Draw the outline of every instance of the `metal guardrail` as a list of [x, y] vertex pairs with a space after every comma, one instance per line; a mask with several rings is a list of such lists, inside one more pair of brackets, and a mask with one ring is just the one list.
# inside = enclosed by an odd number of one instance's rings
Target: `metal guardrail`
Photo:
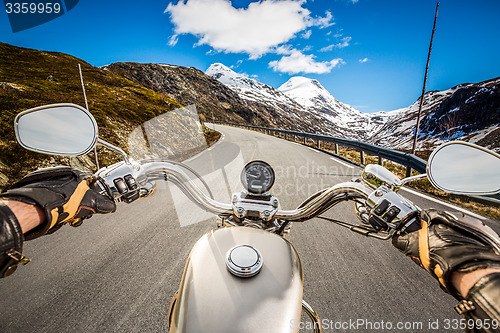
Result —
[[[259, 130], [274, 133], [281, 133], [287, 135], [292, 135], [306, 139], [316, 140], [318, 148], [320, 147], [320, 141], [328, 142], [357, 149], [363, 152], [404, 165], [410, 167], [418, 172], [422, 173], [426, 173], [426, 161], [412, 154], [398, 151], [354, 140], [330, 136], [279, 129], [232, 123], [214, 121], [213, 123], [224, 124], [228, 125]], [[364, 162], [364, 154], [361, 155], [362, 162]], [[336, 148], [336, 153], [338, 153], [338, 148]], [[378, 163], [381, 164], [380, 158]]]
[[[362, 164], [365, 164], [364, 157], [365, 152], [379, 157], [378, 163], [382, 165], [382, 159], [386, 159], [402, 165], [407, 166], [421, 173], [426, 173], [426, 161], [412, 154], [377, 146], [359, 141], [337, 137], [287, 130], [272, 128], [226, 122], [212, 121], [212, 123], [232, 126], [262, 131], [272, 135], [278, 133], [284, 134], [286, 139], [289, 136], [302, 137], [304, 142], [308, 139], [316, 140], [317, 147], [320, 148], [320, 142], [329, 142], [335, 144], [335, 154], [338, 155], [338, 145], [346, 146], [355, 149], [360, 150]], [[500, 207], [500, 195], [482, 196], [467, 196], [459, 195], [463, 199]]]

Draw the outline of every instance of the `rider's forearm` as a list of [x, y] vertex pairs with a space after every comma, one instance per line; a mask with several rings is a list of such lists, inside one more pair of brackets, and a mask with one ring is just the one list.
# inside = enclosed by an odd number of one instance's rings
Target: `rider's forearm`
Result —
[[468, 324], [469, 332], [497, 332], [500, 324], [500, 269], [496, 268], [488, 268], [466, 273], [453, 273], [451, 279], [454, 286], [465, 298], [454, 308], [459, 314], [464, 315], [465, 319]]
[[45, 220], [45, 216], [42, 208], [36, 205], [32, 205], [13, 200], [9, 200], [5, 203], [16, 217], [21, 227], [23, 233], [25, 233], [39, 225]]
[[472, 272], [466, 273], [454, 272], [451, 277], [451, 281], [455, 288], [465, 297], [469, 291], [474, 285], [480, 279], [485, 276], [492, 273], [500, 273], [500, 268], [488, 268], [484, 269], [478, 270]]

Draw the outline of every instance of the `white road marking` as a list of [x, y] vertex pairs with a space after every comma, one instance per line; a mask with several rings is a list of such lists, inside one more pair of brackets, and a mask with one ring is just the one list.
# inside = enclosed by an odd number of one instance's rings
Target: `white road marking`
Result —
[[318, 153], [319, 151], [313, 148], [309, 147], [307, 148], [313, 151]]
[[460, 211], [466, 214], [479, 219], [483, 220], [487, 219], [482, 216], [469, 211], [469, 210], [462, 208], [446, 202], [421, 193], [410, 189], [406, 187], [402, 187], [401, 189], [405, 191], [421, 197], [423, 198], [437, 203], [451, 208], [455, 210]]
[[338, 158], [331, 157], [330, 159], [343, 165], [349, 168], [353, 168], [353, 166], [341, 161], [342, 160], [336, 159]]

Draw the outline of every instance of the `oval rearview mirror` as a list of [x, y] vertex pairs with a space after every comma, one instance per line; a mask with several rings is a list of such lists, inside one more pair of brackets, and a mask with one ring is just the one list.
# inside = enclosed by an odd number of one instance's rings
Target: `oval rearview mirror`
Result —
[[92, 150], [96, 143], [98, 132], [97, 124], [93, 116], [86, 110], [78, 105], [70, 104], [53, 104], [34, 108], [22, 112], [16, 116], [14, 124], [16, 137], [20, 145], [25, 148], [33, 151], [47, 154], [69, 156], [76, 156], [84, 154]]
[[469, 195], [482, 195], [495, 194], [500, 192], [500, 155], [479, 146], [467, 142], [457, 141], [453, 141], [445, 144], [436, 149], [430, 156], [427, 166], [427, 174], [430, 181], [437, 188], [450, 193]]

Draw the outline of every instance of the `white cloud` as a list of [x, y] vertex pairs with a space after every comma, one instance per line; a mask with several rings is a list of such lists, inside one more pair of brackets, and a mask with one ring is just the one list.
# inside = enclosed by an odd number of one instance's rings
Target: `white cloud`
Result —
[[370, 60], [367, 58], [362, 58], [364, 59], [359, 59], [359, 62], [361, 63], [365, 63]]
[[347, 37], [342, 38], [341, 42], [336, 44], [335, 45], [336, 48], [343, 48], [349, 46], [349, 42], [351, 41], [352, 37], [347, 36]]
[[[164, 11], [170, 14], [171, 20], [175, 27], [175, 39], [178, 35], [191, 34], [199, 38], [197, 45], [207, 44], [219, 52], [232, 53], [248, 53], [251, 59], [256, 59], [264, 54], [275, 51], [277, 47], [293, 38], [300, 32], [314, 26], [325, 28], [334, 24], [332, 14], [326, 10], [326, 16], [313, 18], [309, 10], [303, 7], [307, 0], [264, 0], [250, 3], [247, 8], [234, 8], [229, 0], [180, 0], [175, 4], [170, 3]], [[311, 33], [309, 29], [301, 35], [305, 38], [310, 37]]]
[[332, 50], [334, 46], [334, 44], [327, 46], [320, 49], [319, 52], [327, 52]]
[[339, 49], [344, 48], [350, 45], [349, 42], [350, 42], [352, 38], [350, 37], [345, 37], [343, 38], [342, 38], [341, 42], [324, 47], [319, 50], [321, 52], [325, 52], [330, 51], [334, 48], [335, 48]]
[[312, 31], [311, 30], [307, 30], [302, 34], [302, 38], [307, 39], [309, 39], [312, 34]]
[[280, 45], [280, 46], [275, 48], [273, 51], [275, 53], [279, 55], [290, 55], [295, 49], [290, 45]]
[[330, 61], [317, 62], [314, 55], [305, 55], [301, 52], [297, 50], [293, 50], [290, 55], [283, 56], [280, 60], [272, 61], [269, 63], [269, 67], [275, 71], [280, 72], [291, 74], [304, 73], [313, 73], [318, 74], [329, 73], [332, 69], [341, 64], [344, 64], [344, 61], [340, 58], [334, 59]]
[[326, 16], [317, 18], [311, 20], [311, 25], [316, 26], [317, 26], [321, 29], [329, 27], [335, 24], [333, 21], [333, 17], [330, 11], [326, 11]]
[[[239, 67], [243, 62], [244, 61], [240, 59], [238, 60], [237, 61], [235, 65], [228, 66], [230, 67], [230, 68], [234, 70], [235, 69]], [[248, 74], [243, 74], [243, 76], [248, 77]]]
[[180, 0], [175, 6], [171, 2], [165, 11], [170, 14], [177, 35], [184, 34], [192, 34], [200, 38], [197, 44], [207, 44], [219, 51], [235, 53], [248, 53], [252, 58], [257, 58], [268, 52], [274, 47], [287, 41], [310, 25], [310, 12], [301, 6], [306, 2], [302, 0], [286, 0], [280, 1], [268, 0], [250, 3], [247, 9], [238, 9], [232, 6], [230, 0]]
[[174, 46], [177, 44], [178, 40], [178, 36], [179, 35], [175, 34], [171, 36], [169, 40], [168, 45], [173, 47]]

